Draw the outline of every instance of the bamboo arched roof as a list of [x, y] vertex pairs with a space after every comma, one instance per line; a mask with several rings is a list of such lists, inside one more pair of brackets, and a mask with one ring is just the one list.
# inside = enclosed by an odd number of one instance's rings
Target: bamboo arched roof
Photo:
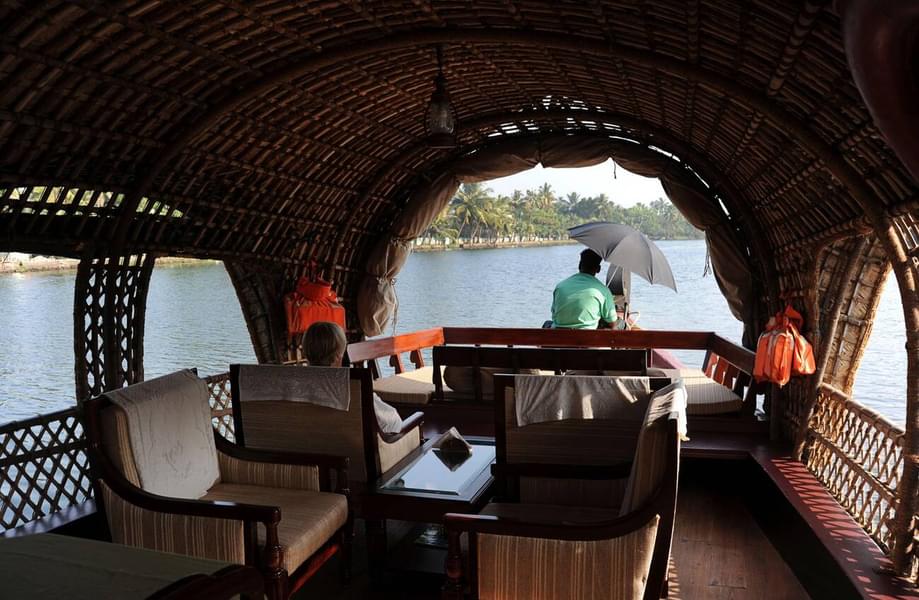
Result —
[[[865, 206], [897, 215], [919, 201], [916, 185], [878, 133], [853, 81], [844, 54], [839, 20], [827, 2], [537, 2], [520, 0], [452, 2], [245, 2], [232, 0], [191, 2], [51, 0], [38, 3], [7, 3], [0, 7], [0, 242], [4, 247], [71, 255], [110, 250], [210, 256], [238, 263], [283, 267], [290, 278], [307, 258], [319, 260], [347, 302], [352, 302], [368, 254], [400, 212], [411, 189], [455, 157], [501, 138], [560, 132], [620, 135], [675, 153], [702, 173], [722, 200], [739, 238], [747, 240], [763, 301], [807, 290], [814, 246], [869, 229]], [[433, 150], [424, 145], [422, 119], [436, 69], [434, 46], [445, 49], [447, 86], [458, 112], [460, 151]], [[233, 276], [244, 298], [243, 270]]]

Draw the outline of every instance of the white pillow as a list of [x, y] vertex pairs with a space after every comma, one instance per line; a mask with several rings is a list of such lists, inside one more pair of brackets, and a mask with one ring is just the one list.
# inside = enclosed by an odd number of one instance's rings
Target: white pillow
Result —
[[396, 409], [382, 400], [375, 393], [373, 397], [374, 403], [374, 409], [380, 430], [384, 433], [398, 433], [402, 430], [403, 421]]

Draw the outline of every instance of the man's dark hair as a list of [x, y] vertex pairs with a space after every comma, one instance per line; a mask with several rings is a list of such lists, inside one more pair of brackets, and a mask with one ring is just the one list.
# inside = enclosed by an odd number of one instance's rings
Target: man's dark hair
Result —
[[591, 249], [586, 249], [580, 253], [579, 272], [594, 275], [599, 273], [602, 259], [601, 256]]

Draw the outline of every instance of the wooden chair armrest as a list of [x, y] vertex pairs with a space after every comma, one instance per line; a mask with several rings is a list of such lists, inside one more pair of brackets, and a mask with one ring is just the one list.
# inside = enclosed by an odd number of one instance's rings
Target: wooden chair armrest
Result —
[[610, 539], [623, 536], [638, 530], [648, 524], [658, 513], [654, 506], [647, 506], [642, 509], [608, 521], [592, 523], [533, 523], [506, 517], [487, 515], [448, 513], [444, 515], [444, 525], [448, 534], [457, 534], [465, 532], [565, 540], [595, 540]]
[[493, 475], [497, 478], [514, 476], [539, 477], [566, 479], [603, 480], [629, 478], [632, 466], [632, 461], [622, 461], [624, 462], [612, 465], [600, 465], [596, 466], [584, 465], [526, 463], [504, 464], [493, 464], [491, 468]]
[[400, 431], [396, 433], [385, 433], [381, 432], [380, 435], [383, 441], [390, 444], [398, 441], [417, 427], [421, 427], [423, 425], [424, 413], [417, 411], [403, 421], [402, 427]]

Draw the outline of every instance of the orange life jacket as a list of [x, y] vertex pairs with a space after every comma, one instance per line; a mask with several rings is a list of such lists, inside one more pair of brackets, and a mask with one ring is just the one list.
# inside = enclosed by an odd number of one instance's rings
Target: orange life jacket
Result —
[[284, 301], [288, 335], [293, 335], [305, 332], [311, 324], [320, 321], [336, 322], [344, 329], [346, 321], [344, 307], [338, 303], [337, 294], [331, 289], [331, 284], [320, 279], [311, 279], [304, 276], [298, 282], [296, 290], [285, 295]]
[[815, 361], [812, 346], [798, 330], [803, 323], [802, 316], [790, 306], [770, 319], [764, 332], [758, 340], [753, 374], [756, 381], [769, 381], [783, 387], [789, 380], [791, 376], [812, 374], [815, 370]]

